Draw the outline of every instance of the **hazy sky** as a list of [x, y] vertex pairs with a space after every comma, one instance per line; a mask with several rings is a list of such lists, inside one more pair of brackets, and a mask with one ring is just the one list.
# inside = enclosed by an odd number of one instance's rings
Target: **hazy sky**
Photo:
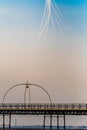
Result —
[[[38, 38], [40, 31], [40, 27], [43, 15], [45, 4], [45, 0], [0, 0], [0, 96], [0, 100], [2, 100], [2, 97], [6, 90], [13, 85], [20, 82], [24, 83], [28, 80], [33, 83], [36, 83], [41, 85], [48, 90], [52, 98], [53, 102], [86, 102], [87, 100], [87, 60], [86, 56], [87, 56], [86, 52], [87, 46], [86, 44], [87, 40], [87, 24], [86, 26], [87, 20], [87, 0], [55, 0], [56, 6], [51, 8], [51, 13], [52, 21], [50, 17], [49, 24], [47, 24], [45, 29], [40, 38], [40, 41]], [[35, 91], [38, 96], [38, 89], [32, 92], [34, 97]], [[54, 7], [59, 8], [60, 12], [56, 12]], [[16, 99], [13, 98], [8, 100], [17, 100], [20, 96], [16, 96]], [[16, 91], [15, 94], [19, 95], [20, 90]], [[23, 97], [23, 92], [21, 92], [20, 98]], [[10, 94], [9, 95], [14, 97], [14, 95]], [[62, 18], [60, 20], [60, 14]], [[46, 23], [46, 18], [45, 21]], [[46, 31], [47, 28], [47, 33]]]

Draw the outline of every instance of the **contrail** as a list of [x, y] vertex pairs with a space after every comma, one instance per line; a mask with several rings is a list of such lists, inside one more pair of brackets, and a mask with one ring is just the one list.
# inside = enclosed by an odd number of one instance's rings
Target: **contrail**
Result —
[[58, 32], [58, 28], [59, 28], [60, 34], [63, 35], [63, 39], [64, 38], [68, 37], [67, 38], [70, 36], [73, 37], [74, 35], [74, 38], [78, 39], [78, 35], [77, 34], [71, 27], [67, 22], [65, 22], [64, 16], [62, 14], [60, 10], [56, 4], [55, 0], [45, 0], [45, 3], [44, 10], [42, 18], [40, 28], [40, 32], [39, 30], [38, 36], [36, 40], [35, 44], [40, 42], [40, 39], [42, 43], [44, 43], [47, 37], [49, 26], [51, 22], [52, 27], [54, 31], [54, 33]]

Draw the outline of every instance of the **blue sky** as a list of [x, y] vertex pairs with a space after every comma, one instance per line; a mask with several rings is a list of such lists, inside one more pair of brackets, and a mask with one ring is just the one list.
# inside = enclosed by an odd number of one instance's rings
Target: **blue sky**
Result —
[[[45, 0], [7, 0], [1, 0], [0, 3], [0, 8], [2, 9], [0, 13], [1, 19], [0, 23], [7, 26], [10, 24], [17, 26], [17, 25], [22, 26], [27, 26], [29, 27], [33, 25], [34, 30], [35, 29], [39, 29], [38, 28], [40, 24], [43, 13], [45, 2]], [[85, 27], [87, 22], [87, 0], [55, 0], [55, 1], [57, 5], [60, 9], [62, 13], [65, 18], [65, 19], [76, 31], [80, 33], [83, 30], [87, 31]], [[2, 12], [2, 16], [1, 14]]]
[[[82, 30], [87, 32], [86, 24], [87, 22], [87, 1], [85, 0], [59, 0], [59, 6], [62, 12], [65, 17], [65, 19], [69, 21], [69, 23], [72, 27], [73, 28], [78, 32], [80, 32], [81, 34]], [[84, 31], [83, 33], [85, 33]]]
[[78, 6], [84, 4], [86, 4], [87, 2], [86, 0], [56, 0], [56, 2], [63, 4], [67, 6], [69, 5], [70, 7], [70, 5], [73, 6]]
[[[24, 4], [25, 4], [25, 5], [33, 3], [33, 4], [37, 4], [44, 3], [44, 0], [37, 0], [39, 1], [32, 0], [34, 1], [30, 0], [12, 0], [14, 1], [8, 0], [9, 1], [3, 0], [5, 1], [1, 0], [0, 2], [1, 4], [12, 5], [12, 4], [16, 5], [21, 4], [19, 5]], [[70, 0], [54, 0], [58, 3], [60, 3], [68, 5], [78, 5], [82, 4], [87, 3], [87, 1], [85, 0], [72, 0], [74, 1]]]

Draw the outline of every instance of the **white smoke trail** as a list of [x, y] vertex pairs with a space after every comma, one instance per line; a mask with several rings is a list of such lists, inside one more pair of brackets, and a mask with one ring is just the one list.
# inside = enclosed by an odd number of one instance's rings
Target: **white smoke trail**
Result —
[[39, 42], [41, 39], [43, 43], [46, 39], [47, 34], [50, 20], [51, 10], [50, 1], [52, 0], [46, 0], [45, 5], [44, 11], [41, 23], [40, 27], [40, 31], [39, 32], [38, 37], [35, 43], [39, 43]]
[[52, 25], [54, 32], [55, 33], [56, 33], [56, 29], [54, 23], [54, 21], [52, 16], [51, 14], [51, 19], [50, 17]]
[[[54, 7], [52, 3], [52, 8], [55, 15], [53, 16], [56, 18], [57, 24], [58, 24], [60, 29], [62, 30], [62, 34], [63, 34], [67, 36], [66, 34], [65, 31], [68, 32], [69, 31], [67, 27], [62, 20], [60, 16]], [[65, 34], [64, 34], [64, 33], [65, 33]]]
[[[55, 0], [52, 0], [53, 2], [52, 1], [53, 7], [54, 8], [56, 13], [57, 13], [58, 17], [60, 17], [61, 20], [65, 29], [68, 28], [67, 29], [67, 30], [69, 33], [70, 35], [70, 33], [76, 37], [76, 38], [80, 37], [78, 35], [71, 27], [65, 20], [65, 19], [60, 10], [56, 4]], [[66, 28], [65, 28], [65, 27], [66, 27]]]
[[57, 5], [56, 4], [55, 0], [45, 0], [45, 6], [43, 15], [40, 27], [40, 29], [37, 39], [35, 43], [39, 43], [41, 39], [42, 44], [43, 43], [44, 43], [47, 37], [48, 31], [48, 29], [51, 22], [54, 32], [55, 33], [59, 31], [56, 31], [57, 26], [56, 28], [57, 24], [58, 26], [58, 27], [60, 30], [60, 35], [62, 32], [63, 37], [66, 38], [66, 37], [68, 38], [69, 36], [73, 36], [77, 38], [78, 38], [78, 36], [76, 32], [71, 28], [69, 24], [66, 23], [64, 17], [61, 12]]

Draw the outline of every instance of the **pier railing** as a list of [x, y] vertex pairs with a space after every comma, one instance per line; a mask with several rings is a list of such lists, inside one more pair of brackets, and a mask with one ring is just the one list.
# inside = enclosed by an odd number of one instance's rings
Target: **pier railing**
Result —
[[16, 109], [28, 109], [33, 110], [31, 109], [36, 110], [40, 110], [38, 109], [43, 110], [48, 110], [46, 109], [53, 110], [68, 110], [66, 109], [71, 110], [87, 110], [87, 104], [83, 103], [82, 104], [78, 103], [71, 103], [73, 104], [69, 103], [59, 103], [61, 104], [54, 103], [50, 104], [49, 102], [49, 104], [45, 103], [25, 103], [27, 104], [21, 103], [4, 103], [2, 104], [1, 102], [0, 106], [0, 110], [5, 109], [5, 110], [9, 109], [13, 109], [11, 110]]

